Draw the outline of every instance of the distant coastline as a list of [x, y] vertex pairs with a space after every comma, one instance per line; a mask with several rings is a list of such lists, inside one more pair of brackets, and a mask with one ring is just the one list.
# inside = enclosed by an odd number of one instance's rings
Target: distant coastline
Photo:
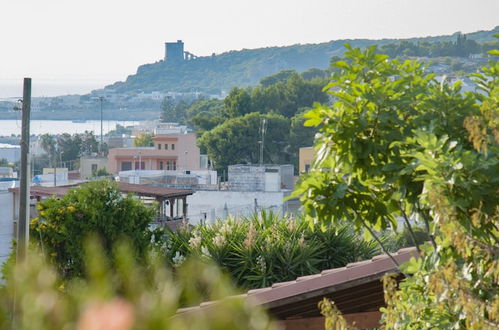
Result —
[[[53, 110], [55, 111], [33, 112], [31, 114], [31, 119], [36, 120], [71, 120], [69, 121], [78, 120], [100, 120], [100, 113], [92, 111], [85, 112], [80, 110]], [[103, 113], [103, 120], [117, 120], [134, 121], [158, 119], [160, 114], [160, 109], [126, 110], [113, 110], [105, 109]], [[14, 111], [0, 113], [0, 120], [13, 120], [20, 119], [20, 112]]]
[[[74, 122], [71, 120], [32, 120], [30, 127], [30, 134], [35, 135], [45, 134], [46, 133], [55, 134], [70, 133], [68, 134], [83, 133], [86, 131], [92, 131], [96, 134], [100, 134], [100, 120], [90, 120], [83, 122]], [[21, 132], [21, 121], [19, 120], [0, 119], [0, 136], [4, 136], [19, 135]], [[115, 129], [117, 124], [124, 126], [136, 125], [138, 121], [112, 120], [104, 120], [102, 125], [104, 134], [108, 133], [110, 131]]]

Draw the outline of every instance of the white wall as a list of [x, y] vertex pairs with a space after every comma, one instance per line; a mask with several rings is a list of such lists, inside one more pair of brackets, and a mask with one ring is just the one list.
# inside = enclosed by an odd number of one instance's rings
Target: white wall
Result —
[[9, 192], [5, 191], [0, 191], [0, 265], [4, 263], [9, 255], [12, 241], [13, 237], [13, 199], [13, 194]]
[[283, 199], [290, 194], [290, 191], [266, 192], [216, 191], [197, 191], [192, 195], [187, 197], [189, 223], [193, 224], [197, 224], [206, 217], [206, 222], [213, 222], [218, 218], [224, 218], [228, 215], [249, 215], [253, 213], [255, 209], [255, 198], [257, 202], [258, 209], [271, 209], [275, 212], [283, 213], [287, 211], [287, 203]]

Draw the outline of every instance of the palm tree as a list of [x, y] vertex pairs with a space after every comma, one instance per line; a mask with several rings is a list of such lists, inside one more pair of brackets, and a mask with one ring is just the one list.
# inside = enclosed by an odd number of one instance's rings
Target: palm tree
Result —
[[49, 155], [49, 158], [51, 162], [51, 165], [54, 166], [56, 153], [56, 140], [54, 136], [50, 134], [47, 133], [40, 136], [40, 145], [43, 150]]

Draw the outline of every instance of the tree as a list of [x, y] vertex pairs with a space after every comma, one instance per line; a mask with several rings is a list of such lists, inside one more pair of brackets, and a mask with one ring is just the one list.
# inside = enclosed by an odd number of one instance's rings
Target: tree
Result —
[[251, 106], [251, 97], [249, 93], [245, 89], [234, 87], [229, 93], [224, 100], [224, 106], [225, 116], [228, 118], [233, 118], [245, 115], [251, 112], [252, 107]]
[[168, 96], [163, 99], [161, 106], [160, 122], [176, 122], [175, 105], [173, 98], [169, 96]]
[[38, 204], [39, 216], [31, 222], [30, 228], [33, 233], [31, 237], [39, 244], [62, 276], [66, 278], [84, 275], [84, 265], [83, 242], [91, 235], [96, 234], [102, 242], [105, 253], [110, 254], [115, 243], [121, 239], [126, 239], [130, 242], [135, 255], [143, 257], [149, 246], [151, 238], [148, 226], [152, 219], [154, 210], [143, 205], [141, 201], [131, 196], [123, 197], [116, 184], [108, 181], [93, 181], [71, 190], [61, 199], [51, 198]]
[[[302, 197], [306, 211], [323, 221], [336, 223], [347, 221], [356, 229], [375, 239], [385, 248], [375, 233], [388, 227], [396, 228], [396, 217], [404, 218], [412, 239], [416, 242], [409, 218], [424, 225], [432, 243], [417, 247], [423, 255], [401, 269], [406, 274], [412, 274], [400, 286], [402, 290], [395, 292], [394, 279], [387, 278], [385, 290], [388, 294], [388, 306], [385, 310], [387, 327], [408, 328], [484, 328], [497, 327], [499, 323], [497, 282], [499, 273], [498, 252], [498, 201], [497, 188], [499, 177], [497, 107], [499, 65], [495, 61], [478, 80], [485, 95], [474, 93], [460, 94], [460, 84], [451, 85], [436, 82], [432, 74], [426, 74], [420, 63], [412, 61], [398, 62], [376, 53], [374, 47], [362, 51], [349, 47], [345, 54], [349, 61], [340, 61], [335, 64], [342, 71], [334, 75], [328, 87], [336, 99], [332, 107], [320, 106], [307, 113], [308, 125], [321, 125], [316, 145], [318, 156], [309, 175], [303, 179], [297, 191]], [[468, 129], [469, 135], [463, 133], [463, 125]]]
[[186, 112], [187, 122], [193, 125], [199, 137], [203, 134], [203, 133], [212, 129], [225, 121], [226, 118], [224, 116], [225, 110], [224, 101], [217, 99], [210, 99], [206, 100], [200, 100], [193, 102], [189, 108]]
[[190, 105], [191, 104], [182, 99], [176, 103], [172, 97], [168, 96], [164, 98], [161, 107], [160, 122], [168, 122], [183, 123], [186, 119], [186, 112]]
[[57, 151], [60, 161], [65, 162], [69, 161], [73, 161], [79, 158], [81, 154], [82, 141], [81, 137], [77, 134], [71, 135], [67, 133], [64, 133], [56, 137], [57, 143]]
[[[98, 151], [98, 143], [96, 137], [93, 132], [94, 131], [85, 131], [84, 133], [80, 135], [81, 142], [80, 153], [81, 156], [86, 155], [90, 155], [93, 153], [97, 153]], [[117, 130], [119, 130], [120, 125], [117, 125]], [[107, 143], [106, 145], [106, 150], [107, 148]]]
[[[498, 225], [499, 213], [497, 189], [499, 182], [499, 122], [499, 62], [491, 61], [481, 74], [475, 75], [479, 87], [483, 93], [474, 94], [480, 105], [479, 112], [464, 118], [465, 137], [471, 142], [472, 146], [457, 143], [446, 136], [439, 136], [431, 132], [418, 132], [416, 140], [420, 150], [412, 155], [415, 159], [418, 171], [418, 179], [424, 182], [425, 192], [420, 199], [431, 211], [436, 227], [437, 239], [435, 248], [428, 247], [420, 260], [411, 260], [404, 270], [411, 275], [400, 286], [400, 290], [395, 291], [393, 277], [386, 277], [385, 282], [388, 304], [385, 310], [386, 326], [421, 327], [430, 324], [443, 328], [495, 329], [499, 327], [499, 291], [497, 286], [499, 270], [499, 232]], [[416, 322], [408, 323], [409, 318]]]
[[298, 73], [294, 72], [285, 76], [287, 80], [278, 81], [271, 85], [265, 86], [261, 85], [254, 88], [251, 94], [251, 102], [253, 111], [263, 113], [274, 111], [286, 117], [291, 118], [302, 108], [312, 106], [314, 102], [326, 103], [328, 100], [327, 94], [322, 91], [327, 82], [325, 79], [317, 78], [310, 80], [304, 80]]
[[221, 171], [227, 168], [228, 165], [243, 163], [259, 163], [262, 119], [266, 118], [266, 131], [264, 147], [264, 162], [278, 164], [287, 160], [287, 152], [284, 150], [287, 143], [289, 131], [289, 120], [280, 115], [272, 114], [263, 115], [258, 113], [251, 113], [244, 116], [231, 119], [226, 121], [212, 130], [207, 132], [198, 140], [198, 144], [202, 149], [206, 151], [209, 157], [214, 163], [217, 170]]
[[136, 137], [135, 138], [133, 142], [134, 146], [139, 147], [150, 147], [154, 146], [154, 143], [152, 139], [154, 135], [152, 134], [142, 133]]
[[[408, 158], [403, 154], [404, 148], [411, 148], [400, 143], [414, 134], [414, 130], [425, 127], [439, 134], [446, 134], [452, 139], [467, 144], [460, 127], [465, 117], [477, 111], [472, 96], [462, 96], [459, 92], [459, 85], [451, 86], [437, 84], [432, 74], [425, 74], [421, 64], [410, 60], [400, 64], [397, 60], [388, 61], [386, 56], [374, 53], [376, 48], [372, 47], [363, 52], [350, 48], [345, 54], [351, 62], [340, 61], [335, 64], [342, 69], [342, 73], [335, 73], [328, 87], [336, 99], [333, 107], [318, 107], [306, 114], [308, 125], [324, 125], [319, 129], [318, 160], [313, 171], [303, 182], [301, 193], [310, 186], [314, 186], [310, 191], [312, 199], [304, 199], [304, 205], [310, 212], [315, 211], [323, 220], [336, 222], [347, 219], [359, 230], [365, 230], [368, 236], [372, 235], [373, 229], [377, 231], [396, 226], [396, 217], [404, 217], [408, 224], [408, 216], [414, 213], [428, 220], [428, 210], [423, 209], [418, 201], [423, 187], [420, 181], [415, 180], [415, 171], [406, 170]], [[315, 201], [315, 197], [325, 195], [334, 198]], [[321, 168], [331, 168], [322, 172]]]
[[275, 74], [265, 77], [260, 80], [260, 85], [264, 87], [268, 87], [275, 84], [279, 82], [284, 82], [291, 76], [297, 73], [295, 70], [284, 70]]
[[41, 148], [49, 155], [50, 162], [53, 167], [55, 163], [56, 147], [56, 140], [54, 136], [48, 133], [46, 133], [40, 136], [40, 144]]

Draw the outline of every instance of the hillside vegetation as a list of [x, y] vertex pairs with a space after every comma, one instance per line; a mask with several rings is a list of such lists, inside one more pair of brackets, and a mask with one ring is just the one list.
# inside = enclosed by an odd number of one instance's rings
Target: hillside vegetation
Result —
[[[381, 45], [401, 43], [401, 39], [385, 39], [379, 40], [357, 39], [355, 40], [340, 40], [317, 44], [296, 45], [283, 47], [272, 47], [256, 49], [244, 49], [240, 51], [232, 51], [217, 55], [199, 58], [179, 63], [174, 63], [162, 60], [152, 64], [146, 64], [139, 67], [136, 74], [129, 76], [125, 82], [118, 82], [106, 87], [121, 93], [133, 91], [194, 92], [194, 91], [217, 94], [224, 90], [228, 90], [234, 86], [245, 87], [257, 84], [264, 77], [283, 70], [292, 69], [300, 72], [313, 67], [318, 68], [328, 68], [332, 56], [341, 56], [344, 50], [343, 45], [347, 43], [354, 47], [362, 48], [376, 44]], [[452, 35], [406, 39], [402, 41], [416, 44], [425, 43], [438, 43], [447, 44], [458, 40], [459, 32]], [[481, 31], [467, 34], [466, 39], [482, 43], [494, 41], [493, 35], [499, 32], [499, 26], [490, 31]], [[404, 55], [412, 55], [409, 51], [398, 54], [389, 52], [391, 56]], [[433, 56], [441, 56], [438, 52]]]

